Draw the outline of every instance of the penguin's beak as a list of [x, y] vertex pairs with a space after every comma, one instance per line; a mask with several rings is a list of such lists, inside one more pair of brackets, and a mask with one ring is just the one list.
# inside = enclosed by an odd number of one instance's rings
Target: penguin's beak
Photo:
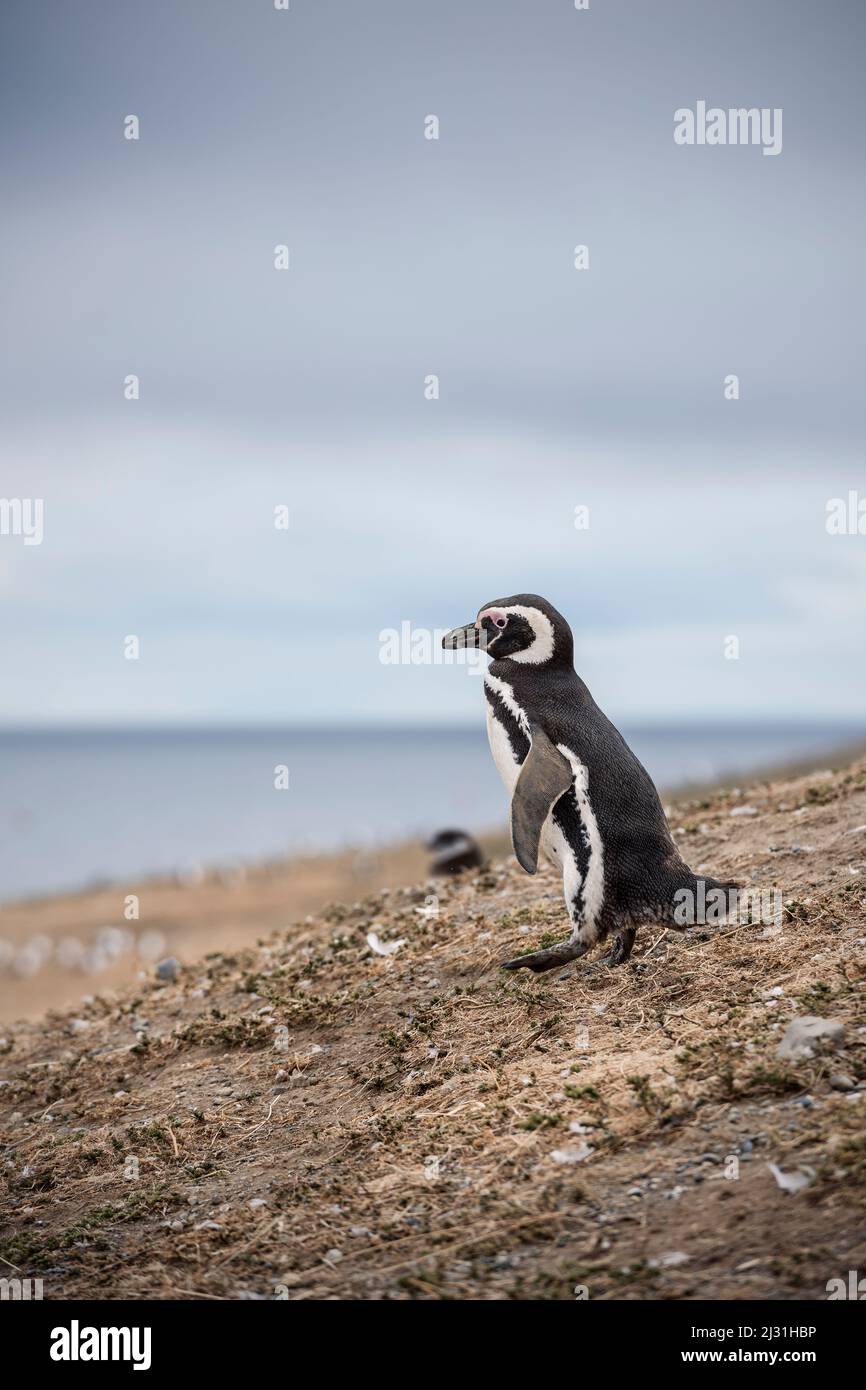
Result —
[[442, 640], [442, 648], [448, 650], [453, 650], [471, 648], [480, 648], [484, 635], [474, 622], [456, 628], [445, 635]]

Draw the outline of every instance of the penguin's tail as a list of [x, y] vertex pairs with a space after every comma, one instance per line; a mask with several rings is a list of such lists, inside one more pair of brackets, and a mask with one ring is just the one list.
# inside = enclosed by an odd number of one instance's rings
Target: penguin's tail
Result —
[[694, 875], [696, 882], [702, 881], [705, 885], [707, 891], [721, 889], [726, 892], [733, 891], [739, 891], [744, 886], [741, 880], [732, 879], [720, 880], [708, 875]]
[[701, 875], [689, 872], [678, 883], [673, 894], [668, 925], [681, 930], [698, 925], [717, 925], [738, 912], [740, 892], [743, 886], [740, 881], [732, 879], [720, 880], [708, 875]]

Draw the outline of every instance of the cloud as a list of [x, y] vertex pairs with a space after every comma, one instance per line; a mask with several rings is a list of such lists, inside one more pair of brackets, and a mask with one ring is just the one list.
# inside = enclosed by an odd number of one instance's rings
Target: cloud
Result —
[[[406, 619], [431, 628], [463, 620], [491, 596], [528, 589], [547, 593], [573, 620], [581, 663], [617, 706], [637, 712], [854, 709], [860, 672], [848, 630], [861, 616], [859, 538], [827, 538], [824, 501], [862, 482], [861, 328], [866, 308], [857, 239], [866, 211], [857, 123], [863, 8], [843, 3], [829, 17], [812, 5], [738, 0], [697, 20], [686, 0], [619, 11], [495, 3], [439, 6], [434, 35], [404, 3], [272, 10], [215, 0], [205, 8], [154, 0], [147, 6], [97, 5], [101, 51], [95, 63], [91, 23], [74, 7], [24, 10], [9, 23], [9, 72], [0, 99], [11, 141], [4, 156], [8, 248], [0, 274], [8, 310], [2, 373], [6, 434], [0, 492], [46, 498], [46, 541], [36, 549], [0, 537], [0, 578], [10, 676], [0, 690], [0, 719], [475, 718], [477, 691], [445, 669], [387, 671], [377, 662], [377, 633]], [[672, 140], [673, 111], [699, 97], [785, 107], [785, 152], [772, 161], [749, 149], [679, 150]], [[744, 634], [741, 666], [717, 670], [719, 633]], [[140, 631], [144, 656], [135, 673], [117, 665], [120, 639]], [[122, 117], [140, 114], [142, 140], [123, 141]], [[127, 373], [141, 376], [141, 400], [122, 399]], [[441, 140], [423, 140], [427, 112], [441, 117]], [[273, 247], [290, 245], [291, 270], [273, 269]], [[290, 531], [273, 530], [275, 504], [290, 506]], [[590, 246], [590, 270], [573, 269], [574, 244]], [[738, 373], [741, 399], [725, 402], [722, 380]], [[424, 400], [426, 374], [440, 376], [440, 399]], [[590, 530], [574, 530], [575, 506], [590, 507]], [[695, 677], [676, 679], [688, 652]]]

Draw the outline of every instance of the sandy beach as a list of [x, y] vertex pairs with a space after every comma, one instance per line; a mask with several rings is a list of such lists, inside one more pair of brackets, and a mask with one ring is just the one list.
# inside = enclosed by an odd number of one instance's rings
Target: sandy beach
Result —
[[[380, 889], [414, 883], [426, 874], [430, 856], [417, 842], [371, 850], [349, 850], [335, 854], [285, 859], [247, 869], [215, 869], [187, 879], [152, 879], [140, 883], [42, 898], [7, 905], [0, 915], [0, 935], [16, 952], [36, 941], [44, 958], [32, 975], [0, 971], [0, 1025], [16, 1018], [39, 1016], [47, 1009], [75, 1005], [82, 997], [135, 980], [159, 958], [173, 956], [188, 964], [214, 950], [252, 947], [258, 938], [283, 929], [334, 901], [353, 902]], [[65, 941], [96, 949], [107, 931], [124, 934], [125, 942], [115, 941], [116, 960], [102, 952], [91, 971], [77, 964], [63, 969], [57, 962], [57, 946]], [[508, 843], [503, 831], [478, 837], [486, 853], [503, 853]], [[129, 895], [138, 899], [138, 918], [125, 917]]]

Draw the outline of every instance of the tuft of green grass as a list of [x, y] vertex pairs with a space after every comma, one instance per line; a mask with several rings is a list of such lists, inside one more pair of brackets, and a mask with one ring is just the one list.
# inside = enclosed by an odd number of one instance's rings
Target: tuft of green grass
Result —
[[632, 1090], [638, 1104], [651, 1116], [657, 1117], [668, 1110], [668, 1102], [652, 1088], [648, 1074], [628, 1076], [627, 1083]]
[[807, 1013], [817, 1012], [832, 1000], [834, 993], [833, 988], [825, 982], [818, 981], [796, 999], [797, 1001]]
[[759, 1092], [780, 1095], [804, 1090], [803, 1082], [799, 1077], [784, 1066], [768, 1066], [761, 1064], [751, 1070], [741, 1082], [738, 1089], [738, 1094]]
[[553, 1128], [561, 1124], [562, 1118], [560, 1114], [556, 1113], [545, 1114], [541, 1112], [534, 1112], [520, 1123], [520, 1128], [525, 1130], [532, 1131]]
[[578, 1086], [571, 1084], [566, 1084], [564, 1088], [564, 1092], [569, 1099], [576, 1100], [588, 1100], [597, 1101], [600, 1099], [598, 1090], [593, 1086]]

